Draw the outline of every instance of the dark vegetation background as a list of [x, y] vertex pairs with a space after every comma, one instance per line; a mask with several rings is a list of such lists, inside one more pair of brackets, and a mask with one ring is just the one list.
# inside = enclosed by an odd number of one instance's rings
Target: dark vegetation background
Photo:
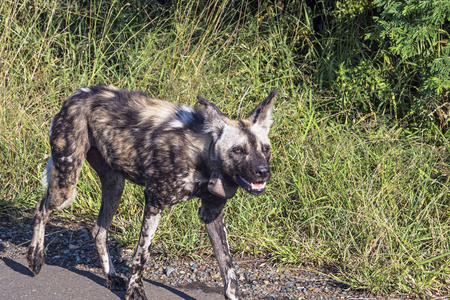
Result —
[[[271, 135], [274, 150], [273, 179], [265, 196], [253, 197], [241, 193], [230, 202], [226, 214], [234, 256], [249, 255], [271, 258], [277, 262], [302, 266], [331, 266], [335, 278], [355, 287], [388, 293], [394, 291], [443, 296], [449, 290], [449, 158], [448, 154], [450, 65], [450, 0], [366, 1], [362, 0], [318, 1], [187, 0], [183, 1], [105, 1], [5, 0], [0, 3], [0, 213], [19, 223], [24, 213], [42, 197], [39, 181], [49, 153], [47, 134], [51, 117], [58, 112], [62, 102], [79, 87], [95, 84], [111, 84], [126, 88], [139, 88], [154, 96], [181, 103], [194, 104], [198, 93], [211, 100], [232, 117], [237, 117], [239, 104], [243, 100], [239, 115], [243, 116], [274, 87], [281, 88], [274, 112], [275, 122]], [[197, 216], [198, 202], [194, 200], [167, 210], [155, 241], [155, 249], [167, 255], [211, 256], [208, 238]], [[138, 238], [142, 207], [142, 188], [127, 185], [119, 212], [114, 221], [113, 236], [124, 245], [132, 247]], [[99, 183], [93, 171], [85, 165], [78, 187], [78, 201], [62, 214], [73, 214], [95, 219], [99, 206]]]

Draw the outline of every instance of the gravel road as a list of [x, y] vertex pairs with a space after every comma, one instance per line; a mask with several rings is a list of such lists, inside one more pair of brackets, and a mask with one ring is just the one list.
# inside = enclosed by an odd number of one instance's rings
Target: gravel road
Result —
[[[251, 259], [239, 260], [235, 259], [236, 273], [239, 279], [240, 288], [243, 299], [420, 299], [405, 295], [376, 296], [360, 291], [351, 290], [346, 286], [333, 280], [317, 271], [311, 271], [296, 269], [277, 268], [274, 264], [267, 260], [261, 259]], [[87, 271], [102, 277], [101, 268], [93, 239], [89, 233], [93, 222], [83, 222], [54, 216], [46, 228], [47, 235], [44, 245], [48, 245], [45, 264]], [[155, 253], [146, 266], [145, 276], [148, 280], [171, 286], [178, 287], [197, 288], [222, 293], [222, 282], [218, 266], [214, 258], [194, 261], [185, 258], [175, 259], [167, 259]], [[20, 221], [12, 222], [4, 216], [0, 216], [0, 258], [25, 258], [26, 249], [32, 236], [32, 227], [30, 218], [24, 218]], [[127, 276], [133, 250], [119, 247], [115, 241], [111, 240], [109, 246], [117, 272]]]

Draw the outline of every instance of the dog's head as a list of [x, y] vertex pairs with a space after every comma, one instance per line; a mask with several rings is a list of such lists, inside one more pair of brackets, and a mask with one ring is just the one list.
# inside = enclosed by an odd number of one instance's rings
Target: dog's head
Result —
[[212, 173], [208, 188], [210, 192], [224, 198], [230, 198], [234, 196], [238, 185], [251, 194], [258, 195], [264, 193], [266, 184], [271, 175], [269, 164], [272, 156], [270, 141], [268, 135], [272, 122], [271, 115], [274, 99], [278, 90], [274, 89], [267, 98], [258, 105], [245, 120], [231, 120], [224, 114], [213, 104], [199, 96], [198, 100], [206, 116], [206, 130], [212, 134], [213, 142], [209, 156]]

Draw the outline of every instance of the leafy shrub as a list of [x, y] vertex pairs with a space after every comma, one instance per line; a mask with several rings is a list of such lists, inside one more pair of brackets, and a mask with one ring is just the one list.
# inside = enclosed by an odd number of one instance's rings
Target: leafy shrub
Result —
[[446, 132], [450, 108], [448, 101], [450, 82], [450, 46], [448, 42], [450, 27], [450, 1], [414, 0], [399, 1], [381, 0], [370, 2], [359, 0], [348, 1], [337, 1], [333, 7], [323, 8], [322, 13], [327, 22], [324, 29], [316, 41], [316, 47], [322, 52], [313, 62], [315, 66], [314, 82], [323, 88], [330, 91], [335, 100], [329, 102], [329, 107], [346, 114], [366, 113], [388, 114], [397, 120], [404, 120], [411, 126], [434, 130], [437, 126]]
[[[368, 39], [379, 43], [379, 50], [374, 59], [379, 62], [384, 61], [383, 67], [386, 71], [385, 78], [392, 83], [398, 105], [401, 109], [401, 116], [411, 115], [432, 119], [433, 113], [444, 108], [443, 105], [448, 98], [448, 90], [450, 86], [450, 47], [448, 41], [450, 26], [450, 1], [414, 0], [398, 1], [378, 0], [374, 3], [381, 12], [379, 17], [375, 17], [376, 26], [374, 32], [367, 35]], [[440, 121], [438, 125], [445, 126], [447, 119]]]

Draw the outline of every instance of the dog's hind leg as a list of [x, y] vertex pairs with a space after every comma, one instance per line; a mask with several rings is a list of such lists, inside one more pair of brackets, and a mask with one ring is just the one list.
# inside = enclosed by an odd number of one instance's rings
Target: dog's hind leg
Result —
[[45, 225], [49, 218], [50, 213], [55, 209], [61, 210], [69, 206], [75, 199], [77, 181], [84, 159], [81, 155], [74, 154], [67, 157], [63, 156], [51, 157], [47, 165], [44, 175], [48, 180], [48, 186], [46, 194], [43, 198], [36, 206], [34, 216], [34, 229], [33, 238], [28, 248], [27, 257], [30, 269], [37, 275], [39, 273], [44, 262], [44, 247]]
[[131, 273], [128, 285], [125, 299], [128, 300], [135, 299], [146, 300], [147, 298], [144, 291], [142, 279], [144, 268], [150, 253], [150, 247], [159, 223], [161, 218], [162, 208], [156, 207], [152, 201], [150, 193], [146, 190], [145, 193], [145, 205], [143, 221], [141, 229], [141, 232], [137, 247], [133, 256]]
[[226, 299], [237, 300], [239, 297], [238, 285], [232, 262], [229, 246], [227, 239], [226, 230], [224, 221], [223, 210], [226, 200], [215, 196], [202, 199], [202, 205], [199, 211], [200, 219], [204, 222], [220, 269], [224, 284]]
[[50, 128], [50, 134], [51, 157], [48, 163], [45, 171], [43, 181], [47, 183], [47, 191], [44, 197], [36, 206], [34, 217], [34, 231], [32, 241], [28, 248], [27, 257], [30, 269], [36, 274], [38, 274], [44, 262], [44, 245], [45, 225], [52, 210], [57, 209], [61, 210], [69, 206], [75, 198], [76, 186], [77, 182], [88, 148], [89, 141], [86, 120], [82, 117], [81, 104], [77, 102], [70, 104], [68, 99], [59, 113], [53, 119]]
[[109, 251], [107, 247], [108, 231], [114, 215], [119, 205], [122, 194], [124, 188], [125, 180], [123, 176], [113, 171], [107, 164], [101, 156], [99, 152], [96, 148], [91, 148], [87, 154], [87, 160], [97, 173], [101, 181], [102, 195], [101, 205], [96, 224], [92, 232], [101, 261], [106, 281], [106, 286], [111, 290], [125, 290], [126, 286], [126, 280], [116, 274]]

